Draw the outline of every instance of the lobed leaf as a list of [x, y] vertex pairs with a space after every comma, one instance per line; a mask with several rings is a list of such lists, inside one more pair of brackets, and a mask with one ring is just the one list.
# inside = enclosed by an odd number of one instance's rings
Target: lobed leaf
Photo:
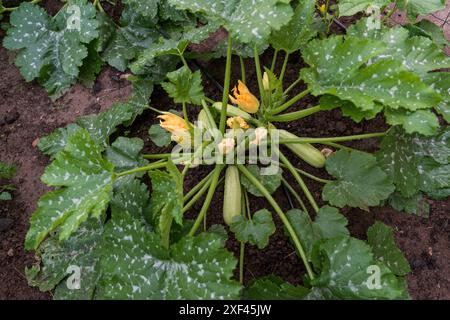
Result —
[[276, 228], [272, 218], [272, 214], [267, 209], [263, 209], [254, 213], [251, 220], [246, 219], [244, 215], [240, 215], [234, 218], [230, 227], [230, 229], [235, 235], [237, 240], [255, 245], [260, 249], [262, 249], [266, 247], [269, 241], [270, 236], [275, 233]]

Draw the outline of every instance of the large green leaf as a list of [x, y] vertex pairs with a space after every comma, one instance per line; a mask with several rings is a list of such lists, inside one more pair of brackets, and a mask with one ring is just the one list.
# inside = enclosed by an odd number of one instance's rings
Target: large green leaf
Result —
[[[79, 73], [79, 69], [88, 54], [87, 44], [98, 36], [98, 23], [95, 19], [96, 13], [95, 8], [86, 0], [70, 0], [54, 18], [49, 17], [44, 9], [37, 5], [24, 2], [11, 15], [10, 22], [12, 26], [8, 31], [8, 35], [4, 39], [3, 44], [7, 49], [19, 51], [15, 62], [24, 78], [28, 81], [38, 78], [53, 98], [58, 98], [71, 84], [75, 83]], [[80, 14], [78, 18], [74, 16], [77, 12], [72, 9], [77, 8]]]
[[387, 199], [395, 189], [388, 175], [378, 166], [376, 157], [369, 154], [357, 151], [351, 152], [340, 150], [328, 158], [326, 164], [326, 171], [338, 180], [329, 182], [325, 185], [322, 195], [323, 199], [340, 208], [345, 206], [358, 207], [364, 210], [368, 211], [369, 207], [379, 205], [381, 201]]
[[440, 126], [439, 120], [435, 114], [430, 110], [420, 110], [412, 112], [404, 109], [400, 108], [396, 110], [391, 110], [389, 109], [385, 110], [385, 115], [387, 123], [393, 126], [397, 125], [401, 125], [405, 131], [407, 133], [411, 134], [416, 132], [420, 134], [428, 136], [432, 136], [436, 134]]
[[70, 124], [65, 127], [56, 129], [50, 134], [41, 138], [40, 139], [38, 145], [39, 149], [45, 154], [52, 158], [61, 150], [66, 146], [68, 138], [79, 130], [81, 127], [76, 124]]
[[313, 247], [316, 242], [322, 239], [330, 239], [338, 236], [349, 235], [349, 233], [346, 227], [348, 221], [336, 208], [325, 206], [320, 209], [314, 222], [311, 219], [308, 214], [298, 209], [293, 209], [287, 212], [286, 215], [301, 243], [309, 259], [310, 258]]
[[425, 0], [427, 1], [421, 0], [399, 0], [397, 3], [399, 9], [406, 10], [409, 18], [413, 21], [415, 21], [418, 15], [424, 15], [432, 13], [441, 10], [445, 9], [445, 0]]
[[368, 19], [361, 19], [358, 23], [350, 27], [347, 34], [362, 39], [371, 39], [383, 41], [388, 47], [379, 58], [385, 59], [390, 58], [402, 63], [407, 69], [414, 72], [423, 78], [428, 72], [433, 70], [450, 67], [450, 59], [430, 38], [419, 36], [410, 37], [410, 33], [406, 28], [400, 27], [389, 28], [383, 27], [379, 29], [368, 28]]
[[252, 217], [249, 221], [244, 215], [240, 215], [234, 218], [230, 227], [230, 229], [235, 235], [238, 240], [242, 242], [247, 242], [253, 245], [256, 245], [260, 250], [266, 247], [269, 241], [269, 237], [275, 232], [276, 228], [272, 218], [272, 214], [266, 209], [258, 210]]
[[139, 12], [142, 16], [147, 17], [151, 19], [155, 17], [158, 13], [158, 4], [162, 1], [158, 0], [126, 0], [122, 1], [124, 5], [128, 6], [134, 11]]
[[442, 96], [444, 100], [440, 104], [435, 107], [436, 111], [443, 116], [447, 123], [450, 123], [450, 72], [434, 72], [427, 74], [424, 78], [424, 82], [429, 84], [431, 86]]
[[69, 137], [66, 146], [55, 156], [55, 160], [48, 166], [42, 178], [43, 182], [50, 186], [61, 187], [56, 190], [48, 193], [41, 198], [38, 204], [38, 208], [31, 217], [31, 225], [26, 237], [25, 245], [27, 249], [36, 249], [49, 232], [59, 227], [59, 240], [65, 240], [75, 231], [82, 222], [86, 221], [89, 216], [98, 217], [105, 211], [108, 205], [113, 182], [113, 165], [102, 158], [101, 149], [94, 143], [86, 129], [81, 129]]
[[291, 53], [298, 50], [317, 34], [317, 30], [313, 24], [315, 23], [315, 8], [316, 0], [302, 0], [297, 6], [293, 16], [289, 23], [278, 30], [273, 32], [269, 41], [274, 48], [278, 50], [284, 50], [289, 53]]
[[423, 217], [428, 217], [430, 212], [430, 206], [426, 201], [421, 193], [419, 193], [408, 198], [404, 197], [400, 192], [395, 192], [389, 197], [388, 201], [391, 206], [396, 210], [405, 212], [409, 214], [412, 214]]
[[[261, 175], [261, 168], [256, 165], [247, 165], [247, 169], [251, 172], [253, 176], [255, 176], [271, 194], [276, 191], [281, 184], [282, 170], [280, 169], [277, 174], [273, 175]], [[263, 197], [259, 189], [254, 186], [245, 176], [241, 174], [240, 180], [242, 185], [246, 188], [247, 191], [253, 195], [259, 197]]]
[[169, 164], [167, 168], [169, 172], [157, 170], [150, 171], [149, 173], [152, 183], [152, 196], [150, 202], [150, 209], [151, 217], [146, 217], [150, 220], [154, 222], [155, 227], [161, 236], [162, 244], [167, 247], [169, 244], [169, 239], [172, 222], [174, 220], [181, 225], [183, 216], [183, 186], [181, 174], [174, 164]]
[[252, 282], [249, 287], [245, 289], [244, 296], [245, 299], [254, 300], [297, 300], [302, 299], [310, 292], [307, 288], [300, 286], [295, 286], [282, 280], [282, 279], [276, 276], [265, 276], [267, 277], [260, 278]]
[[417, 194], [420, 190], [426, 192], [430, 195], [440, 198], [450, 195], [450, 132], [448, 128], [442, 129], [438, 136], [432, 137], [425, 137], [417, 134], [413, 135], [406, 134], [401, 130], [394, 127], [382, 141], [380, 151], [377, 155], [379, 163], [392, 179], [398, 191], [401, 192], [402, 196], [408, 198]]
[[373, 7], [375, 10], [377, 7], [380, 13], [381, 9], [389, 4], [392, 1], [386, 0], [340, 0], [338, 4], [339, 14], [340, 17], [345, 16], [351, 16], [357, 13], [362, 11], [366, 11], [369, 7]]
[[168, 146], [171, 142], [171, 134], [164, 129], [158, 124], [155, 124], [150, 127], [149, 132], [150, 139], [159, 147], [164, 147]]
[[293, 11], [287, 0], [236, 0], [232, 1], [220, 0], [169, 0], [169, 2], [178, 8], [188, 10], [194, 13], [202, 13], [211, 20], [214, 20], [223, 25], [232, 35], [237, 40], [244, 43], [264, 43], [268, 38], [272, 30], [277, 30], [284, 25], [288, 23], [292, 16]]
[[370, 246], [360, 240], [346, 236], [343, 236], [323, 241], [314, 251], [313, 263], [316, 269], [321, 271], [317, 277], [311, 280], [311, 284], [315, 287], [311, 293], [306, 297], [310, 299], [402, 299], [408, 297], [406, 286], [406, 282], [402, 279], [397, 277], [381, 262], [374, 259]]
[[379, 60], [369, 65], [370, 60], [383, 54], [388, 48], [383, 41], [368, 39], [361, 39], [351, 36], [344, 38], [340, 36], [336, 36], [323, 40], [313, 40], [305, 48], [302, 54], [305, 61], [311, 67], [301, 70], [301, 77], [308, 85], [314, 95], [332, 94], [343, 100], [349, 100], [358, 108], [365, 111], [374, 109], [377, 102], [394, 109], [402, 107], [412, 111], [419, 109], [431, 108], [438, 104], [442, 99], [433, 89], [421, 82], [418, 76], [406, 70], [399, 61], [387, 59]]
[[225, 239], [215, 233], [203, 233], [195, 237], [185, 237], [168, 249], [160, 246], [161, 238], [156, 234], [148, 231], [140, 222], [129, 215], [116, 213], [106, 227], [105, 243], [102, 248], [103, 258], [101, 264], [103, 274], [98, 292], [98, 298], [105, 299], [227, 299], [239, 297], [240, 285], [235, 281], [231, 279], [236, 264], [236, 260], [233, 255], [224, 249]]
[[[92, 299], [94, 295], [95, 287], [100, 274], [99, 269], [99, 263], [100, 257], [98, 250], [103, 232], [103, 225], [102, 221], [95, 219], [89, 219], [78, 228], [69, 239], [63, 241], [59, 241], [55, 237], [51, 237], [45, 240], [38, 249], [37, 256], [41, 264], [28, 269], [26, 273], [29, 285], [38, 287], [42, 291], [48, 291], [56, 288], [54, 295], [54, 299]], [[70, 285], [75, 285], [75, 283], [70, 283], [70, 279], [65, 279], [75, 272], [74, 277], [80, 276], [78, 286], [70, 288]]]
[[439, 27], [439, 26], [428, 20], [425, 19], [415, 24], [408, 24], [404, 26], [409, 31], [411, 36], [419, 36], [426, 37], [432, 40], [437, 45], [441, 48], [447, 46], [449, 42], [446, 38], [444, 34], [443, 29]]
[[168, 73], [167, 76], [170, 82], [165, 82], [161, 84], [164, 89], [169, 95], [177, 103], [190, 103], [198, 105], [201, 105], [201, 102], [204, 97], [201, 75], [200, 71], [195, 71], [193, 74], [187, 66], [184, 66], [179, 69], [175, 71]]
[[393, 273], [399, 276], [406, 276], [411, 270], [408, 262], [401, 251], [396, 245], [393, 230], [392, 228], [380, 222], [377, 222], [369, 228], [367, 232], [368, 239], [368, 243], [372, 248], [372, 250], [376, 259], [386, 264]]

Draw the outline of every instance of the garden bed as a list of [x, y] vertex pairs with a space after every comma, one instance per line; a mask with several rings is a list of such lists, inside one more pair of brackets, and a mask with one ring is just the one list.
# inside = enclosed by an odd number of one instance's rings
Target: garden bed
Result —
[[[39, 179], [48, 163], [49, 159], [40, 152], [36, 146], [38, 139], [58, 128], [74, 121], [77, 117], [106, 110], [115, 102], [126, 101], [131, 91], [130, 83], [120, 78], [121, 73], [111, 68], [103, 69], [92, 90], [77, 84], [61, 98], [55, 102], [49, 99], [45, 91], [36, 83], [26, 83], [13, 65], [9, 53], [2, 47], [0, 51], [0, 150], [1, 160], [18, 166], [18, 172], [13, 181], [17, 188], [12, 201], [0, 203], [0, 219], [8, 218], [12, 223], [0, 234], [0, 299], [50, 299], [51, 295], [28, 286], [24, 272], [25, 267], [34, 263], [33, 253], [24, 251], [24, 239], [29, 226], [29, 219], [35, 209], [39, 197], [49, 190]], [[348, 227], [352, 235], [364, 240], [367, 228], [377, 221], [381, 221], [396, 230], [396, 242], [409, 261], [412, 271], [407, 277], [409, 292], [414, 299], [450, 299], [450, 228], [449, 223], [450, 199], [441, 201], [427, 200], [430, 206], [429, 219], [394, 211], [391, 207], [370, 208], [370, 212], [347, 208], [340, 210], [349, 220]], [[278, 275], [290, 283], [299, 284], [304, 268], [293, 247], [284, 234], [281, 222], [275, 217], [277, 231], [270, 239], [269, 245], [261, 251], [252, 246], [247, 246], [245, 258], [246, 265], [244, 277], [245, 284], [256, 278], [271, 274]], [[350, 135], [383, 131], [388, 128], [381, 117], [357, 124], [342, 116], [339, 110], [318, 113], [306, 119], [292, 122], [280, 127], [300, 136], [319, 137]], [[169, 152], [170, 148], [165, 149], [157, 148], [149, 139], [148, 130], [151, 125], [157, 123], [156, 114], [148, 110], [129, 128], [122, 128], [115, 135], [119, 136], [126, 130], [129, 137], [141, 137], [145, 141], [144, 153]], [[222, 205], [223, 191], [221, 186], [214, 198], [207, 219], [208, 224], [222, 223]], [[174, 109], [174, 104], [158, 85], [152, 96], [152, 105], [162, 110]], [[295, 54], [290, 57], [286, 73], [286, 81], [290, 83], [297, 79], [297, 73], [302, 65], [300, 56]], [[221, 82], [225, 65], [224, 59], [200, 64]], [[344, 144], [360, 150], [374, 152], [379, 147], [376, 139]], [[255, 68], [252, 60], [246, 60], [248, 84], [251, 92], [257, 92]], [[186, 178], [186, 188], [193, 185], [205, 176], [206, 169], [191, 169]], [[221, 100], [221, 93], [209, 80], [203, 79], [205, 94], [217, 101]], [[291, 208], [285, 193], [281, 188], [274, 193], [274, 198], [285, 212]], [[321, 184], [305, 179], [316, 199], [321, 199]], [[269, 207], [265, 200], [253, 198], [250, 205], [253, 211]], [[236, 83], [240, 74], [239, 63], [237, 58], [233, 63], [231, 84]], [[239, 257], [239, 242], [229, 239], [226, 247]], [[202, 205], [201, 200], [188, 212], [187, 217], [195, 218]], [[298, 109], [314, 105], [315, 99], [303, 99]], [[262, 64], [270, 65], [272, 54], [269, 50], [262, 58]], [[295, 165], [306, 166], [289, 152], [289, 160]], [[310, 172], [325, 178], [323, 171], [307, 167]], [[193, 118], [201, 108], [191, 108], [188, 115]], [[52, 11], [55, 5], [54, 1], [44, 1], [45, 5]], [[294, 93], [300, 92], [305, 87], [299, 86]], [[281, 68], [281, 59], [276, 70]], [[319, 206], [325, 204], [319, 200]]]

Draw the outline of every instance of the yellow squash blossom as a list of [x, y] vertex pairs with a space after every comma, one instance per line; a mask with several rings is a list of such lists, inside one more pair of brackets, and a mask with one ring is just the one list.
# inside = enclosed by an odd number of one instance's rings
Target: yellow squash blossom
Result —
[[326, 11], [326, 6], [327, 5], [323, 4], [319, 7], [319, 10], [323, 15]]
[[257, 98], [251, 93], [247, 87], [243, 82], [239, 80], [237, 87], [235, 86], [232, 91], [233, 95], [229, 96], [232, 102], [237, 105], [243, 110], [249, 113], [255, 113], [258, 111], [260, 104]]
[[234, 116], [236, 117], [231, 117], [227, 119], [227, 124], [229, 128], [234, 129], [240, 129], [238, 128], [244, 129], [248, 129], [249, 127], [248, 123], [241, 117], [239, 116]]
[[160, 126], [166, 130], [172, 133], [174, 133], [181, 130], [188, 130], [188, 126], [184, 119], [172, 113], [167, 112], [166, 114], [158, 116], [158, 118], [162, 120], [160, 120]]

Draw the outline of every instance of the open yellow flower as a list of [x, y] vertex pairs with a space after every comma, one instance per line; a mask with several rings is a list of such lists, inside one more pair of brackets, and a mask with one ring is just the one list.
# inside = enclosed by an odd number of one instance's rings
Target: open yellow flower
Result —
[[238, 85], [234, 87], [232, 91], [233, 95], [229, 95], [231, 102], [239, 106], [243, 110], [249, 113], [255, 113], [258, 111], [260, 104], [257, 98], [251, 93], [247, 87], [243, 82], [239, 80]]
[[248, 129], [249, 127], [248, 123], [241, 117], [239, 116], [234, 116], [236, 117], [231, 117], [227, 119], [227, 124], [229, 128], [234, 129]]
[[158, 116], [157, 118], [161, 119], [160, 122], [160, 126], [171, 133], [174, 133], [178, 131], [184, 130], [188, 130], [188, 126], [184, 119], [172, 113], [167, 112], [166, 114]]

